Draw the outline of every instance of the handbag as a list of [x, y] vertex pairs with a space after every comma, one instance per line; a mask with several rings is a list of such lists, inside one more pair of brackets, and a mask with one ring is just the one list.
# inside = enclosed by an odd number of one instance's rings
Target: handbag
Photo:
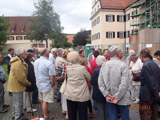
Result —
[[66, 77], [60, 89], [60, 91], [63, 95], [64, 93], [66, 88], [67, 82], [67, 74]]
[[136, 73], [133, 73], [132, 71], [133, 77], [133, 81], [138, 81], [136, 82], [140, 81], [140, 72]]

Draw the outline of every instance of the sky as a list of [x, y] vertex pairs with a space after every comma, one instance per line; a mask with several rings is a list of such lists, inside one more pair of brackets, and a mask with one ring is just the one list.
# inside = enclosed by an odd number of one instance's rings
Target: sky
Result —
[[[64, 28], [63, 33], [74, 34], [80, 31], [81, 28], [88, 30], [92, 29], [91, 28], [91, 24], [90, 20], [91, 14], [91, 10], [92, 0], [54, 0], [53, 3], [54, 11], [58, 13], [60, 16], [61, 24]], [[31, 16], [36, 9], [35, 8], [33, 4], [33, 2], [38, 2], [38, 0], [0, 0], [0, 16], [4, 15], [5, 16]]]

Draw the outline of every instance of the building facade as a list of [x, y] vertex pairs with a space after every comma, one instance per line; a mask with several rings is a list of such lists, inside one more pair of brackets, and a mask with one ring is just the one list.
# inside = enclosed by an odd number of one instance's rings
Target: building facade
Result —
[[[1, 52], [7, 52], [9, 48], [14, 48], [15, 50], [19, 47], [24, 47], [26, 49], [30, 49], [34, 47], [37, 47], [39, 49], [46, 47], [46, 43], [45, 41], [41, 42], [36, 42], [38, 43], [32, 42], [26, 38], [26, 34], [30, 32], [34, 32], [34, 30], [32, 31], [29, 30], [29, 27], [31, 23], [29, 22], [29, 18], [34, 18], [30, 16], [31, 17], [25, 16], [27, 17], [18, 16], [16, 17], [4, 17], [6, 18], [6, 22], [9, 22], [10, 23], [10, 27], [9, 28], [7, 31], [8, 35], [9, 34], [7, 42], [3, 47], [3, 51]], [[52, 47], [53, 40], [48, 40], [48, 49], [51, 49]]]
[[129, 43], [129, 39], [131, 32], [130, 22], [132, 18], [130, 18], [130, 14], [133, 12], [130, 8], [130, 4], [131, 5], [135, 4], [138, 0], [131, 0], [133, 1], [125, 0], [93, 0], [92, 2], [92, 6], [91, 19], [90, 17], [91, 23], [91, 36], [92, 44], [95, 45], [99, 45], [99, 48], [102, 44], [105, 48], [108, 48], [109, 45], [114, 44], [118, 44]]

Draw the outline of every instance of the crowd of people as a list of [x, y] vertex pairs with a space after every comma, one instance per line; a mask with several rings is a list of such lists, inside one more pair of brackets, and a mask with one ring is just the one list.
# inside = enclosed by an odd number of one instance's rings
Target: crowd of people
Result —
[[[129, 113], [129, 109], [139, 109], [140, 116], [141, 120], [158, 120], [158, 107], [160, 107], [158, 103], [160, 94], [160, 62], [158, 64], [154, 62], [149, 50], [146, 48], [141, 50], [138, 57], [134, 50], [130, 50], [125, 62], [123, 59], [122, 52], [118, 46], [113, 45], [106, 49], [103, 54], [102, 49], [97, 49], [91, 48], [91, 52], [88, 56], [88, 59], [85, 55], [85, 51], [81, 49], [78, 53], [72, 49], [52, 48], [50, 52], [47, 48], [42, 48], [39, 52], [37, 48], [26, 50], [22, 47], [17, 48], [15, 57], [13, 48], [8, 49], [8, 54], [5, 59], [7, 65], [9, 78], [8, 83], [7, 90], [13, 99], [12, 115], [12, 119], [17, 120], [22, 120], [23, 112], [21, 111], [26, 110], [29, 114], [37, 111], [38, 110], [31, 105], [34, 104], [41, 103], [43, 114], [45, 120], [51, 120], [55, 118], [53, 115], [49, 117], [48, 103], [53, 103], [55, 98], [61, 104], [62, 110], [62, 114], [66, 114], [65, 118], [71, 120], [77, 120], [77, 116], [81, 120], [87, 120], [89, 115], [90, 119], [94, 117], [92, 107], [98, 110], [98, 120], [117, 120], [119, 115], [122, 120], [130, 120]], [[5, 104], [4, 97], [4, 87], [3, 85], [6, 81], [6, 75], [1, 64], [0, 67], [0, 113], [4, 113], [8, 111], [6, 108], [10, 105]], [[153, 55], [160, 61], [160, 51], [158, 51]], [[3, 60], [3, 58], [0, 54], [0, 64]]]

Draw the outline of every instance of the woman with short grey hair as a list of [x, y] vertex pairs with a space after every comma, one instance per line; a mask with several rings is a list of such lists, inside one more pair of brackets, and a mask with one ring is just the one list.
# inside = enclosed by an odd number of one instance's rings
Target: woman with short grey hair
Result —
[[132, 92], [131, 90], [132, 94], [132, 97], [134, 101], [133, 103], [139, 103], [139, 92], [140, 86], [141, 84], [139, 79], [137, 82], [134, 76], [140, 75], [140, 74], [143, 64], [140, 59], [139, 59], [137, 54], [133, 53], [130, 55], [130, 61], [129, 68], [131, 71], [131, 78]]
[[79, 58], [79, 54], [77, 52], [73, 51], [67, 55], [67, 58], [69, 62], [68, 66], [66, 66], [67, 81], [66, 90], [65, 88], [64, 96], [67, 100], [68, 115], [69, 119], [70, 120], [76, 120], [77, 118], [77, 110], [78, 112], [79, 120], [87, 120], [87, 108], [88, 102], [90, 98], [89, 90], [87, 85], [86, 81], [90, 81], [91, 77], [91, 76], [85, 67], [85, 66], [80, 65], [78, 62]]
[[98, 80], [99, 74], [101, 67], [103, 64], [104, 63], [107, 61], [105, 57], [101, 55], [99, 55], [96, 60], [96, 62], [99, 67], [98, 69], [97, 67], [96, 71], [95, 69], [93, 75], [91, 79], [91, 83], [93, 87], [93, 90], [92, 99], [96, 101], [97, 106], [98, 110], [98, 116], [99, 120], [107, 120], [108, 118], [108, 111], [106, 99], [102, 94], [100, 90], [99, 91]]

